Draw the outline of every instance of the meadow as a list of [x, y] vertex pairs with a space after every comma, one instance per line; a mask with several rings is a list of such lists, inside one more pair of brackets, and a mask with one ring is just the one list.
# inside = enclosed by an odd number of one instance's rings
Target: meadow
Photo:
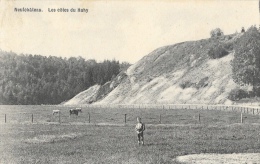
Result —
[[[240, 124], [240, 113], [234, 112], [179, 109], [172, 110], [160, 109], [112, 109], [99, 108], [87, 109], [83, 108], [83, 112], [78, 117], [74, 116], [69, 118], [67, 107], [57, 106], [0, 106], [0, 117], [7, 113], [7, 123], [4, 123], [2, 118], [0, 125], [0, 163], [134, 163], [180, 163], [174, 160], [177, 156], [189, 154], [206, 153], [260, 153], [260, 146], [259, 135], [260, 127], [258, 115], [244, 115], [246, 123]], [[136, 136], [134, 129], [135, 118], [139, 115], [142, 117], [145, 124], [146, 122], [145, 141], [145, 145], [140, 147], [137, 143]], [[52, 116], [52, 112], [53, 108], [62, 110], [61, 124], [57, 123], [57, 116]], [[24, 113], [34, 113], [34, 123], [31, 123], [30, 116]], [[88, 123], [88, 113], [91, 113], [91, 123]], [[124, 125], [124, 117], [127, 113], [127, 121]], [[198, 112], [201, 117], [201, 122], [198, 121]], [[161, 125], [159, 121], [159, 115], [161, 115]]]
[[[33, 115], [33, 123], [86, 123], [97, 124], [101, 123], [110, 124], [125, 124], [125, 120], [127, 124], [136, 124], [136, 117], [141, 117], [143, 121], [147, 124], [207, 124], [215, 125], [222, 124], [226, 124], [241, 123], [241, 116], [240, 112], [228, 111], [212, 110], [208, 110], [200, 108], [194, 109], [183, 109], [179, 108], [175, 109], [164, 109], [159, 107], [147, 108], [124, 108], [102, 107], [82, 107], [82, 113], [79, 113], [79, 116], [72, 115], [71, 118], [69, 114], [69, 109], [76, 108], [76, 107], [61, 106], [35, 105], [0, 105], [0, 124], [5, 123], [5, 114], [6, 116], [6, 123], [32, 123], [32, 113]], [[259, 114], [252, 115], [252, 114], [243, 113], [243, 121], [246, 123], [260, 123]], [[61, 111], [60, 117], [58, 114], [53, 115], [52, 111], [57, 109]]]

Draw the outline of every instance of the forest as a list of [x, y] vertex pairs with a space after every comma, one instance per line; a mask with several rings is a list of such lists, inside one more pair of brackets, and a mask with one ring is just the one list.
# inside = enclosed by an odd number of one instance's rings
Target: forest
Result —
[[126, 62], [121, 62], [114, 60], [105, 60], [102, 62], [98, 62], [95, 60], [86, 60], [81, 57], [76, 57], [64, 58], [52, 56], [46, 57], [46, 56], [26, 54], [18, 54], [11, 52], [0, 51], [0, 104], [10, 104], [14, 105], [18, 104], [25, 105], [32, 104], [30, 105], [49, 104], [58, 104], [70, 99], [80, 92], [96, 84], [102, 85], [116, 76], [119, 72], [128, 68], [130, 64]]

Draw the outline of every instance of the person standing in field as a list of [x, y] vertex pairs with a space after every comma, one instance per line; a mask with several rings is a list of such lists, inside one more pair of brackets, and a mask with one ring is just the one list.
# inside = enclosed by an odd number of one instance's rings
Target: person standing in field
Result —
[[145, 129], [145, 127], [144, 123], [141, 122], [141, 118], [139, 117], [137, 117], [137, 123], [135, 127], [135, 129], [137, 133], [138, 139], [138, 144], [140, 145], [141, 142], [142, 144], [143, 146], [144, 144], [144, 138], [143, 133]]

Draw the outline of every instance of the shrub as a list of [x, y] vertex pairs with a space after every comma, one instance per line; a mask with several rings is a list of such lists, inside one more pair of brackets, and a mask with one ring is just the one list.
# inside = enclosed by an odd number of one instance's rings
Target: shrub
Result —
[[248, 93], [245, 91], [241, 89], [236, 88], [236, 89], [231, 90], [231, 91], [228, 96], [228, 100], [229, 99], [233, 101], [236, 101], [241, 99], [244, 98], [248, 97]]
[[260, 97], [260, 87], [256, 86], [252, 88], [254, 89], [248, 93], [249, 95], [249, 97], [256, 97], [254, 96]]
[[220, 58], [227, 55], [229, 52], [221, 45], [220, 45], [210, 48], [209, 52], [208, 50], [208, 55], [211, 59], [215, 59]]
[[183, 89], [188, 88], [192, 86], [194, 86], [192, 85], [194, 84], [189, 81], [185, 81], [181, 83], [180, 82], [180, 87]]
[[234, 50], [234, 44], [231, 42], [227, 42], [229, 43], [225, 43], [223, 46], [225, 50], [230, 51]]
[[211, 30], [210, 35], [212, 37], [216, 37], [224, 35], [223, 31], [219, 28], [218, 28]]
[[206, 77], [204, 78], [202, 78], [196, 85], [196, 87], [197, 89], [205, 87], [208, 85], [208, 79], [210, 78]]

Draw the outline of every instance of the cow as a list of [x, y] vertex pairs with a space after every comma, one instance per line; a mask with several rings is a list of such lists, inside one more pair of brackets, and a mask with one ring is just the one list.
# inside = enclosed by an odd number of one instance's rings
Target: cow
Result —
[[60, 110], [53, 110], [53, 115], [56, 114], [60, 114]]
[[70, 114], [70, 117], [73, 113], [74, 114], [78, 116], [78, 113], [81, 112], [82, 112], [82, 108], [74, 108], [76, 109], [71, 109], [69, 110]]

